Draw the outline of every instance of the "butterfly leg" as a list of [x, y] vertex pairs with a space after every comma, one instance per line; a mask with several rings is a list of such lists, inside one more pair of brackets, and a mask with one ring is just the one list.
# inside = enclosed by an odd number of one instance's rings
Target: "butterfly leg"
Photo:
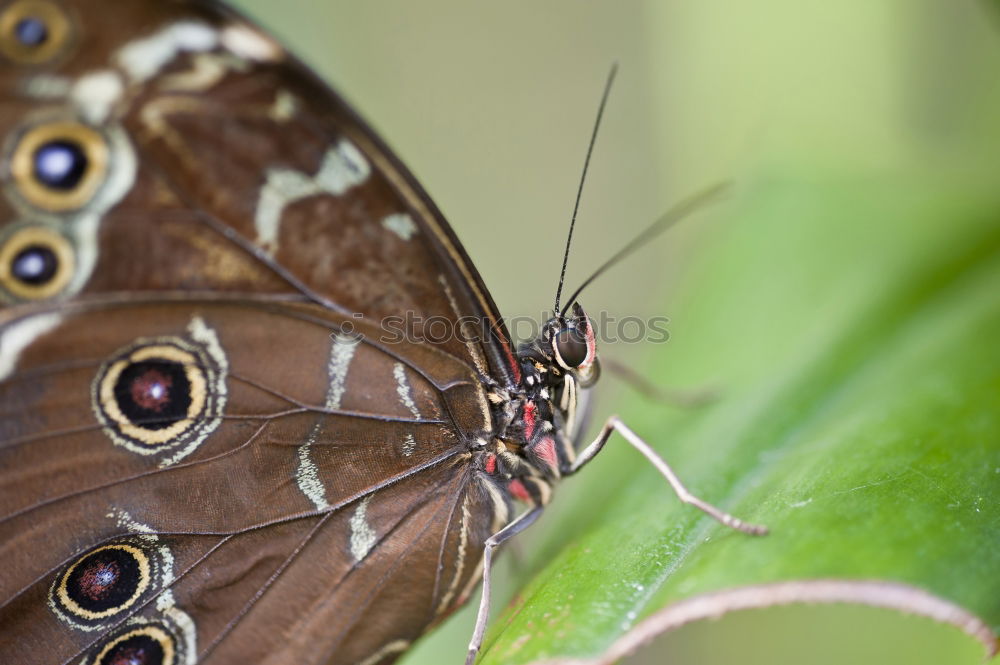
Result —
[[618, 362], [613, 359], [605, 357], [601, 362], [601, 368], [607, 370], [649, 400], [670, 406], [681, 408], [697, 408], [713, 402], [719, 397], [719, 389], [708, 387], [689, 389], [676, 389], [659, 386], [650, 381], [628, 366]]
[[469, 646], [466, 665], [473, 665], [482, 643], [489, 616], [491, 589], [491, 566], [493, 551], [501, 544], [524, 530], [536, 521], [543, 511], [543, 507], [538, 505], [521, 514], [506, 526], [486, 540], [484, 547], [482, 593], [475, 628]]
[[607, 442], [611, 434], [616, 431], [631, 445], [646, 457], [668, 482], [680, 500], [697, 508], [726, 526], [753, 535], [763, 535], [767, 533], [767, 527], [761, 525], [749, 524], [717, 508], [691, 493], [682, 483], [670, 466], [661, 458], [653, 448], [630, 429], [616, 415], [609, 417], [597, 438], [585, 448], [564, 475], [571, 475], [591, 461]]

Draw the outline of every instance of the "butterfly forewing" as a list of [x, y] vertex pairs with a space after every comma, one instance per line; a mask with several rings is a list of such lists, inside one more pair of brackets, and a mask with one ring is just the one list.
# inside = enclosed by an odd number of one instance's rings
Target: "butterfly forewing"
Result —
[[[164, 661], [346, 663], [392, 658], [467, 596], [477, 574], [484, 540], [508, 519], [506, 501], [474, 484], [469, 443], [491, 431], [488, 385], [512, 385], [519, 378], [507, 335], [486, 290], [443, 219], [411, 177], [341, 100], [271, 40], [241, 19], [208, 3], [128, 1], [102, 12], [83, 2], [6, 3], [0, 9], [47, 22], [54, 48], [36, 59], [22, 43], [0, 70], [0, 125], [5, 145], [0, 225], [0, 280], [5, 306], [0, 312], [0, 633], [0, 662], [99, 662], [143, 649]], [[439, 319], [453, 333], [464, 316], [479, 322], [478, 334], [403, 337], [401, 323]]]

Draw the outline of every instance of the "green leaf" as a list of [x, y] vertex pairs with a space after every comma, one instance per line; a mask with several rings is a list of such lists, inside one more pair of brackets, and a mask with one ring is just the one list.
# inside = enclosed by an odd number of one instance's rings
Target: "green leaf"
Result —
[[[1000, 200], [971, 187], [910, 180], [903, 183], [881, 182], [823, 184], [776, 182], [754, 185], [740, 197], [688, 273], [670, 309], [673, 340], [649, 353], [648, 377], [697, 384], [709, 379], [725, 391], [720, 401], [696, 412], [678, 413], [629, 397], [623, 416], [633, 429], [653, 443], [695, 493], [741, 517], [771, 526], [772, 534], [758, 539], [728, 530], [676, 500], [666, 483], [620, 439], [566, 486], [581, 484], [556, 521], [546, 520], [540, 552], [547, 564], [488, 633], [482, 664], [523, 663], [554, 656], [596, 657], [645, 618], [666, 612], [677, 602], [725, 589], [806, 580], [860, 580], [898, 583], [898, 587], [860, 587], [871, 601], [926, 615], [964, 608], [967, 629], [987, 643], [1000, 628], [1000, 310]], [[858, 598], [858, 587], [832, 586], [812, 600]], [[757, 604], [777, 602], [764, 591]]]

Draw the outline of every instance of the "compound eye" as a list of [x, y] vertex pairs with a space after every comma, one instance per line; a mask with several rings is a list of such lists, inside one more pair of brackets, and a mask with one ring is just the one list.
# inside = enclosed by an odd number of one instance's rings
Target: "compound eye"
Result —
[[585, 332], [578, 328], [568, 328], [560, 331], [553, 337], [553, 348], [555, 352], [556, 358], [560, 365], [566, 369], [576, 369], [585, 363], [588, 359], [590, 346]]
[[567, 318], [567, 327], [560, 330], [552, 337], [552, 346], [556, 361], [563, 368], [569, 370], [585, 370], [593, 365], [596, 360], [596, 343], [592, 323], [578, 303], [574, 303], [572, 310], [572, 316]]

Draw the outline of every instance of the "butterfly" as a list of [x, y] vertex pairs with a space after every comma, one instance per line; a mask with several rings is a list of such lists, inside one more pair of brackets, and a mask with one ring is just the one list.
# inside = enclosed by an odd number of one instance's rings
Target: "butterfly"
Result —
[[[342, 99], [265, 33], [222, 5], [195, 0], [123, 0], [97, 9], [83, 0], [13, 0], [0, 6], [0, 187], [0, 630], [1, 662], [172, 665], [200, 663], [389, 663], [484, 585], [467, 661], [475, 660], [488, 621], [490, 564], [495, 548], [538, 518], [558, 480], [583, 468], [616, 430], [654, 461], [683, 498], [736, 529], [759, 531], [688, 494], [657, 454], [617, 418], [610, 418], [592, 443], [580, 448], [583, 397], [599, 376], [594, 328], [575, 296], [545, 323], [537, 339], [515, 346], [482, 280], [448, 224], [415, 179]], [[432, 337], [417, 322], [444, 327]]]

